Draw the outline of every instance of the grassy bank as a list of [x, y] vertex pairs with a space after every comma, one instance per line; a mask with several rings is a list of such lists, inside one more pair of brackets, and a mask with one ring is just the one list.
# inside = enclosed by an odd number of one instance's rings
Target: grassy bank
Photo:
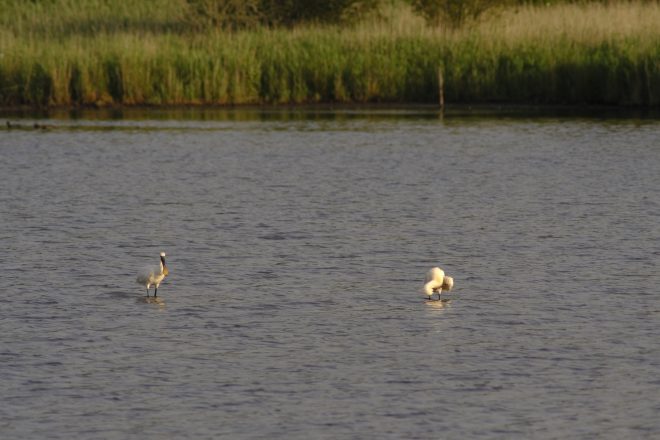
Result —
[[50, 2], [25, 2], [17, 0], [0, 0], [0, 106], [212, 104], [349, 102], [438, 102], [438, 69], [443, 73], [446, 102], [501, 102], [543, 104], [576, 104], [660, 106], [660, 6], [657, 2], [575, 5], [529, 6], [499, 11], [462, 30], [432, 29], [400, 3], [383, 9], [378, 17], [350, 27], [323, 26], [273, 30], [263, 29], [233, 33], [192, 31], [186, 26], [183, 0], [154, 0], [129, 6], [119, 0], [58, 0]]

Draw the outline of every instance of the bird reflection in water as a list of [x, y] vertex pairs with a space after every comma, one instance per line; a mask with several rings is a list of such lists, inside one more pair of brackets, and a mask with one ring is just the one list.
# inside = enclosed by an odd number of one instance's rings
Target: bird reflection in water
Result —
[[139, 304], [150, 304], [157, 305], [161, 308], [165, 308], [165, 302], [162, 298], [158, 297], [145, 297], [147, 296], [138, 298], [136, 302]]
[[432, 300], [425, 300], [425, 304], [429, 307], [433, 309], [438, 310], [443, 309], [449, 307], [451, 301], [450, 299], [442, 298], [444, 299]]

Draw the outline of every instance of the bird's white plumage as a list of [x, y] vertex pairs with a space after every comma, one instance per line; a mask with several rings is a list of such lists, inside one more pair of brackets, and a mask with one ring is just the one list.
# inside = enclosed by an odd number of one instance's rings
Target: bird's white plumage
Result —
[[137, 281], [138, 283], [146, 286], [147, 290], [152, 285], [158, 285], [161, 283], [165, 276], [162, 272], [162, 267], [154, 265], [149, 265], [144, 267], [138, 272]]
[[160, 284], [169, 273], [169, 271], [166, 267], [164, 257], [166, 256], [165, 252], [160, 252], [160, 265], [148, 265], [139, 270], [137, 275], [136, 282], [146, 287], [148, 296], [149, 287], [155, 286], [155, 295]]
[[427, 273], [425, 279], [425, 283], [422, 291], [430, 298], [434, 292], [437, 292], [439, 296], [443, 290], [450, 291], [453, 287], [453, 278], [445, 274], [445, 273], [440, 267], [433, 267]]

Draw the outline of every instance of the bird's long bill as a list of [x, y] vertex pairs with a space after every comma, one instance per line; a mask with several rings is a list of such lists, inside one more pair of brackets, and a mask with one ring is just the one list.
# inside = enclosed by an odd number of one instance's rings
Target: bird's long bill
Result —
[[166, 264], [164, 256], [161, 255], [160, 257], [162, 265], [163, 265], [163, 273], [164, 275], [168, 275], [169, 274], [169, 270], [166, 266]]

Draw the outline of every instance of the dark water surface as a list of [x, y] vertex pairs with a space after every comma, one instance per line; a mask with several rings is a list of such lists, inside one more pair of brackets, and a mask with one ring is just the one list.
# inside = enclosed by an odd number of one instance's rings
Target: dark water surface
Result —
[[[660, 123], [654, 120], [557, 118], [439, 118], [408, 112], [306, 114], [297, 112], [245, 118], [238, 110], [227, 117], [50, 119], [48, 130], [32, 129], [33, 119], [14, 119], [25, 127], [0, 130], [0, 436], [4, 439], [231, 439], [660, 438]], [[139, 266], [157, 262], [160, 250], [167, 251], [170, 275], [159, 288], [159, 301], [146, 300], [134, 277]], [[426, 269], [439, 264], [456, 280], [449, 302], [426, 303], [419, 291]]]

